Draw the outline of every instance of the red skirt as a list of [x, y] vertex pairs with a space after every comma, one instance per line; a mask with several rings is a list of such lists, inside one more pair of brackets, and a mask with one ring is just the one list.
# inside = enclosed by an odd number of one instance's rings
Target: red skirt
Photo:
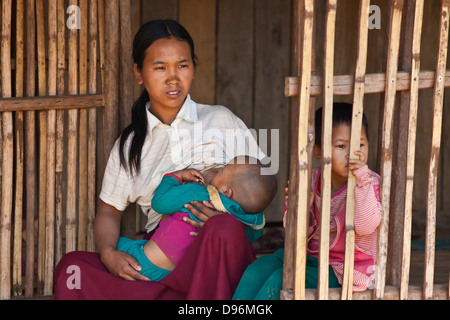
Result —
[[[98, 253], [76, 251], [66, 254], [59, 263], [55, 271], [55, 299], [64, 300], [82, 299], [91, 300], [120, 300], [124, 299], [137, 300], [141, 299], [148, 300], [212, 300], [210, 299], [225, 300], [231, 299], [245, 269], [255, 258], [243, 226], [233, 215], [222, 214], [210, 218], [205, 224], [179, 264], [169, 275], [159, 282], [135, 281], [125, 280], [110, 273], [101, 261]], [[72, 283], [74, 269], [79, 271], [79, 283], [76, 287]]]

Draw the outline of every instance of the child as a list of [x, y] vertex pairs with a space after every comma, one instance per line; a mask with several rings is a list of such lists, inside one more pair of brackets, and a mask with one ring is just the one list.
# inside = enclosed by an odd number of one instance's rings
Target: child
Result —
[[[349, 153], [351, 132], [352, 106], [345, 103], [333, 103], [332, 160], [331, 186], [332, 190], [330, 219], [329, 276], [329, 287], [338, 287], [342, 285], [345, 241], [345, 218], [348, 172], [350, 171], [356, 176], [357, 182], [355, 193], [356, 202], [355, 219], [355, 253], [353, 281], [353, 291], [363, 291], [373, 284], [372, 275], [376, 256], [377, 230], [381, 220], [381, 206], [379, 198], [379, 175], [370, 170], [367, 165], [369, 147], [367, 118], [363, 115], [363, 126], [361, 134], [361, 146], [359, 151], [355, 152], [356, 157], [350, 157]], [[282, 276], [284, 253], [284, 249], [280, 249], [273, 254], [261, 257], [251, 264], [246, 270], [232, 299], [276, 300], [280, 298], [280, 291], [282, 287]], [[317, 288], [318, 275], [319, 223], [321, 196], [321, 169], [317, 168], [312, 170], [312, 178], [311, 191], [313, 195], [309, 221], [306, 272], [306, 288]], [[321, 145], [322, 107], [315, 113], [315, 128], [316, 136], [314, 150], [314, 156], [318, 161], [322, 161]]]
[[[217, 210], [232, 214], [241, 222], [255, 231], [257, 235], [263, 231], [264, 221], [263, 211], [273, 199], [276, 193], [277, 185], [275, 175], [261, 175], [260, 171], [262, 167], [256, 160], [249, 157], [236, 157], [223, 168], [206, 170], [203, 174], [194, 169], [184, 169], [165, 175], [156, 190], [152, 200], [152, 206], [155, 211], [164, 215], [168, 215], [161, 223], [150, 240], [136, 240], [120, 237], [118, 242], [117, 249], [128, 253], [138, 260], [142, 268], [139, 272], [153, 281], [159, 281], [169, 274], [179, 262], [194, 239], [192, 234], [199, 230], [183, 221], [185, 217], [197, 219], [184, 208], [186, 204], [192, 201], [210, 201]], [[246, 230], [250, 241], [256, 235], [251, 230]], [[183, 184], [183, 181], [195, 183]]]

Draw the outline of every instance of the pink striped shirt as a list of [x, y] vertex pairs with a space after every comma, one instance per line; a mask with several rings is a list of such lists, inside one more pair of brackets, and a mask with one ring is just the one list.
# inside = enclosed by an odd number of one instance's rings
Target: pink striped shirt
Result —
[[[355, 266], [353, 276], [353, 291], [363, 291], [372, 286], [374, 281], [374, 276], [377, 245], [377, 229], [381, 221], [381, 204], [379, 198], [379, 184], [380, 180], [379, 175], [369, 169], [366, 165], [355, 171], [355, 175], [357, 179], [357, 186], [355, 190], [355, 200], [356, 200], [354, 225], [355, 229]], [[342, 285], [343, 275], [345, 237], [345, 210], [346, 206], [347, 184], [331, 196], [330, 225], [330, 264], [340, 284]], [[321, 189], [320, 182], [321, 172], [320, 167], [312, 170], [312, 181], [311, 188], [314, 193], [314, 201], [311, 207], [310, 212], [308, 235], [308, 247], [307, 251], [308, 255], [318, 258], [319, 240], [320, 231], [319, 222], [321, 199], [320, 193]]]

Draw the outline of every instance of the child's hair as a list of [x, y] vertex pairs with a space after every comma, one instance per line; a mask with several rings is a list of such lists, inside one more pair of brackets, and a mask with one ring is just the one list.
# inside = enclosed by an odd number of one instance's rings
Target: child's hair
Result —
[[244, 211], [251, 214], [260, 212], [267, 208], [274, 198], [277, 192], [277, 180], [275, 175], [262, 175], [261, 170], [264, 166], [260, 161], [254, 158], [246, 156], [241, 156], [234, 159], [238, 159], [235, 163], [241, 166], [232, 179], [231, 185], [234, 191], [236, 200], [241, 206]]
[[[352, 104], [346, 103], [342, 103], [334, 102], [333, 105], [333, 117], [332, 124], [333, 128], [338, 125], [345, 124], [351, 126], [352, 118], [353, 117], [352, 112], [352, 108], [353, 108]], [[322, 139], [322, 113], [323, 107], [322, 107], [315, 111], [315, 145], [321, 147]], [[369, 140], [369, 136], [368, 123], [367, 117], [363, 113], [362, 125], [365, 131], [367, 139]]]
[[[142, 149], [147, 133], [147, 126], [146, 105], [149, 100], [148, 92], [144, 89], [142, 94], [135, 102], [132, 107], [132, 123], [127, 127], [123, 131], [120, 138], [120, 143], [119, 152], [121, 165], [133, 175], [133, 168], [136, 173], [139, 173], [141, 164], [141, 157]], [[160, 39], [167, 39], [174, 37], [180, 41], [184, 41], [188, 43], [191, 51], [191, 55], [194, 67], [197, 65], [197, 57], [194, 50], [194, 44], [192, 39], [187, 30], [180, 24], [176, 21], [168, 19], [166, 20], [156, 20], [150, 21], [141, 26], [134, 39], [133, 44], [133, 58], [134, 62], [141, 71], [147, 53], [146, 50], [156, 41]], [[124, 146], [127, 139], [133, 133], [128, 156], [128, 164], [125, 158], [125, 153]]]

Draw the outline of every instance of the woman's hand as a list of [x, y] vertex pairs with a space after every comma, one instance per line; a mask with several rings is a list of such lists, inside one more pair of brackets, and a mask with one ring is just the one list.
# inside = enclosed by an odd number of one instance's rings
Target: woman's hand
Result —
[[130, 255], [124, 252], [116, 250], [116, 246], [119, 238], [120, 230], [120, 223], [123, 212], [118, 210], [112, 206], [100, 201], [94, 224], [94, 232], [97, 246], [100, 253], [101, 260], [108, 270], [113, 274], [127, 280], [150, 280], [137, 271], [141, 268], [138, 262]]
[[[187, 223], [197, 228], [201, 229], [206, 221], [213, 216], [220, 214], [223, 214], [223, 212], [217, 211], [211, 203], [207, 201], [202, 202], [194, 201], [185, 205], [185, 208], [201, 221], [197, 221], [184, 217], [183, 220]], [[199, 233], [191, 232], [191, 236], [195, 236]]]
[[101, 259], [102, 261], [111, 273], [122, 278], [126, 280], [134, 281], [136, 280], [149, 281], [151, 280], [137, 272], [141, 270], [141, 267], [137, 261], [130, 255], [122, 251], [113, 249], [112, 248], [101, 253]]

